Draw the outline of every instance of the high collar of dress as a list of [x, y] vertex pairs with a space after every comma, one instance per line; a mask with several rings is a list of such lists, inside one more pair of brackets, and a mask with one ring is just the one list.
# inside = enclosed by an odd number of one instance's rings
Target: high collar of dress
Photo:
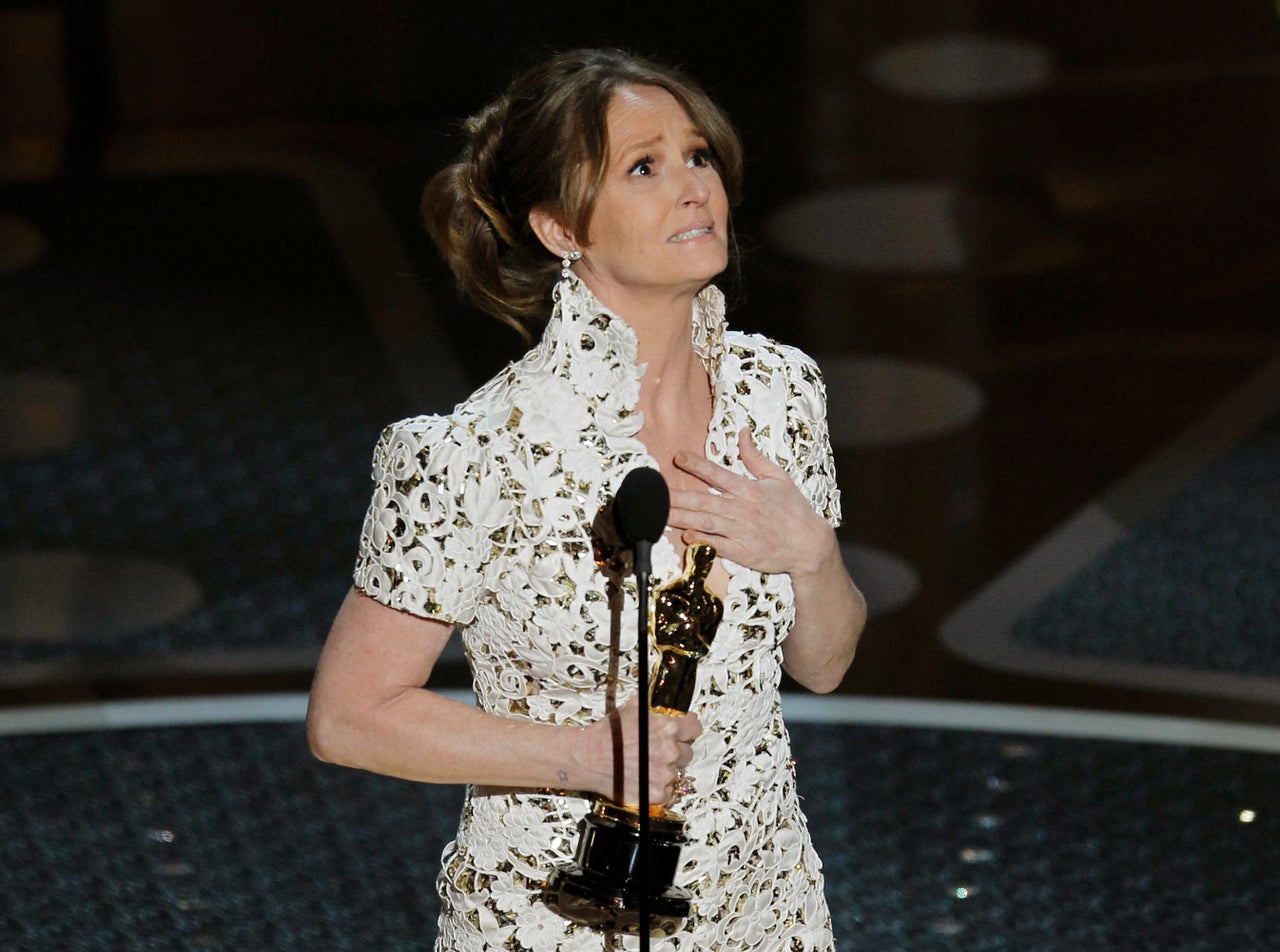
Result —
[[[634, 414], [646, 365], [639, 363], [637, 334], [625, 320], [607, 308], [576, 275], [560, 280], [553, 292], [554, 307], [538, 348], [547, 369], [567, 379], [596, 409], [620, 418], [631, 417], [636, 431], [641, 424], [640, 415]], [[725, 331], [724, 296], [714, 285], [708, 285], [695, 298], [691, 323], [691, 342], [714, 384], [718, 386]]]

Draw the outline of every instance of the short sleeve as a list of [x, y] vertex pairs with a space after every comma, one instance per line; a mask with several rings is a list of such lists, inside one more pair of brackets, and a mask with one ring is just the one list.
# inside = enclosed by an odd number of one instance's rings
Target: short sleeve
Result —
[[795, 462], [792, 477], [813, 506], [834, 527], [839, 527], [841, 520], [841, 501], [828, 429], [826, 387], [820, 370], [811, 357], [793, 349], [787, 368], [787, 432], [791, 447], [791, 457]]
[[468, 507], [476, 505], [480, 470], [479, 448], [473, 437], [446, 417], [430, 416], [403, 421], [384, 430], [375, 449], [372, 468], [373, 494], [363, 525], [354, 575], [355, 588], [389, 607], [465, 627], [474, 620], [482, 583], [483, 567], [492, 554], [488, 530], [467, 517]]

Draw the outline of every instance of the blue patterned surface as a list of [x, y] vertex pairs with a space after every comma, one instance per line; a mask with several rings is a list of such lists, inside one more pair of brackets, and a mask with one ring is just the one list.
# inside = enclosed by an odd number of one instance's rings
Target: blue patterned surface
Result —
[[[1006, 950], [1010, 952], [1276, 949], [1280, 926], [1280, 756], [1183, 747], [886, 727], [798, 724], [792, 729], [807, 812], [822, 856], [842, 951]], [[418, 950], [430, 948], [437, 906], [433, 886], [440, 850], [456, 824], [460, 789], [417, 785], [317, 763], [307, 753], [301, 724], [152, 729], [0, 739], [0, 947], [17, 952], [137, 950]], [[1252, 824], [1238, 818], [1249, 807], [1259, 814]]]
[[197, 578], [207, 597], [205, 608], [175, 623], [109, 640], [81, 639], [63, 644], [0, 642], [0, 661], [142, 657], [221, 648], [318, 646], [346, 587], [369, 487], [369, 459], [384, 422], [410, 412], [397, 398], [356, 294], [299, 183], [245, 176], [102, 181], [82, 188], [34, 186], [5, 188], [5, 205], [40, 223], [52, 239], [47, 261], [0, 284], [0, 369], [64, 374], [84, 385], [91, 404], [89, 429], [69, 451], [26, 460], [0, 461], [0, 546], [11, 549], [63, 548], [170, 560]]
[[1125, 538], [1107, 550], [1016, 624], [1011, 637], [1036, 648], [1066, 655], [1280, 678], [1280, 420], [1273, 419], [1228, 455], [1206, 469]]

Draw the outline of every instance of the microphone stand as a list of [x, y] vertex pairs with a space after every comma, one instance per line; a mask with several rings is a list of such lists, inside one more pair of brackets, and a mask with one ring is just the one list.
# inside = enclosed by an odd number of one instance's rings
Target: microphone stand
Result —
[[651, 570], [650, 559], [652, 542], [638, 539], [635, 544], [635, 569], [638, 599], [638, 620], [637, 639], [639, 739], [638, 749], [639, 767], [639, 834], [640, 840], [638, 877], [641, 884], [638, 907], [639, 933], [639, 947], [642, 952], [649, 952], [650, 946], [650, 822], [648, 722], [649, 718], [648, 621], [648, 606]]
[[600, 799], [580, 824], [580, 837], [574, 863], [555, 868], [543, 887], [543, 898], [552, 909], [577, 923], [630, 933], [636, 927], [642, 952], [649, 951], [652, 927], [656, 919], [665, 933], [690, 916], [692, 893], [674, 885], [681, 847], [686, 843], [683, 818], [658, 806], [655, 820], [649, 794], [649, 739], [651, 678], [648, 653], [652, 545], [661, 538], [669, 510], [669, 491], [658, 470], [642, 466], [628, 473], [614, 498], [613, 517], [621, 541], [632, 550], [638, 597], [637, 653], [638, 805], [626, 805]]

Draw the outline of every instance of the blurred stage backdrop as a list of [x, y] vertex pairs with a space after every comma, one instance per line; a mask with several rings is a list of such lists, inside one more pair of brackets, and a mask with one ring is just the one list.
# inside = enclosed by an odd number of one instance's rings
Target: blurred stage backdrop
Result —
[[[378, 430], [398, 417], [446, 410], [521, 351], [516, 336], [460, 304], [416, 221], [421, 184], [454, 152], [458, 122], [497, 92], [517, 67], [554, 48], [614, 44], [686, 66], [737, 121], [748, 153], [746, 196], [734, 219], [744, 255], [729, 322], [806, 348], [825, 371], [845, 512], [841, 548], [873, 611], [858, 659], [835, 699], [793, 700], [801, 782], [825, 857], [842, 949], [1276, 949], [1280, 719], [1280, 12], [1271, 0], [1104, 4], [930, 0], [740, 4], [288, 2], [0, 2], [0, 844], [0, 946], [17, 949], [426, 948], [433, 932], [432, 876], [460, 796], [311, 763], [298, 724], [318, 648], [348, 584]], [[465, 690], [465, 659], [455, 646], [442, 660], [437, 683]]]

